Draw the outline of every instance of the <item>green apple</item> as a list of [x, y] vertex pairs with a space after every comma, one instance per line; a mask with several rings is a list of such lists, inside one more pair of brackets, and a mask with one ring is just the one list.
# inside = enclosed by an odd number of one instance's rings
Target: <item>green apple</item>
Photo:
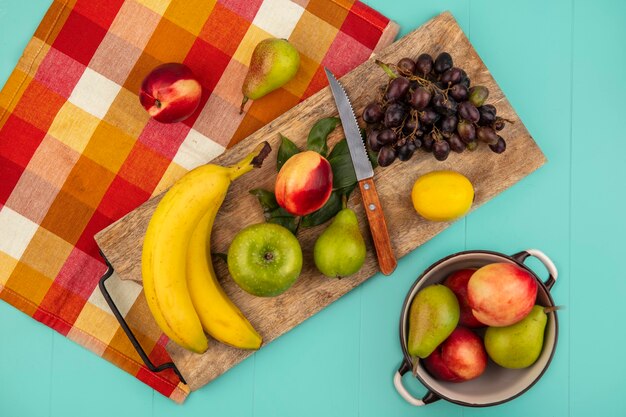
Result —
[[303, 260], [301, 247], [295, 236], [287, 229], [279, 225], [270, 223], [262, 223], [246, 227], [237, 234], [229, 247], [227, 259], [229, 271], [235, 282], [245, 291], [256, 296], [269, 297], [279, 295], [291, 287], [301, 273]]

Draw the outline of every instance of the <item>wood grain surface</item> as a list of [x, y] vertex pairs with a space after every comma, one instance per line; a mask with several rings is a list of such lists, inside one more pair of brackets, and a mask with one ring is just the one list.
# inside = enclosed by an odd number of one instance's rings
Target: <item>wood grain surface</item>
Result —
[[[437, 162], [432, 155], [419, 151], [410, 162], [396, 163], [389, 167], [375, 169], [375, 181], [385, 213], [392, 245], [397, 256], [402, 257], [445, 229], [450, 224], [429, 222], [419, 217], [412, 207], [410, 193], [414, 180], [421, 175], [437, 169], [453, 169], [466, 175], [475, 186], [474, 209], [545, 164], [545, 158], [451, 14], [443, 13], [382, 51], [375, 57], [383, 61], [394, 63], [404, 56], [415, 57], [425, 51], [434, 56], [444, 50], [450, 52], [456, 65], [465, 69], [474, 85], [486, 85], [490, 91], [489, 103], [497, 105], [499, 115], [514, 121], [501, 133], [507, 140], [507, 151], [501, 155], [493, 154], [486, 145], [473, 152], [454, 153], [444, 162]], [[315, 268], [312, 258], [313, 243], [325, 226], [302, 230], [297, 234], [305, 255], [302, 274], [294, 286], [282, 295], [274, 298], [253, 297], [240, 290], [228, 275], [225, 263], [215, 261], [216, 271], [226, 291], [264, 338], [263, 347], [311, 316], [378, 272], [378, 268], [359, 191], [354, 191], [348, 205], [356, 210], [367, 245], [368, 255], [363, 267], [356, 275], [339, 280], [325, 278]], [[274, 163], [281, 133], [302, 147], [313, 124], [321, 118], [335, 116], [337, 112], [330, 91], [326, 88], [255, 133], [215, 160], [219, 164], [230, 164], [238, 160], [261, 141], [266, 139], [274, 148], [263, 167], [234, 182], [217, 217], [213, 233], [212, 252], [226, 252], [234, 235], [245, 226], [263, 221], [262, 211], [255, 199], [248, 191], [255, 188], [273, 189], [276, 172]], [[156, 197], [98, 234], [95, 239], [122, 279], [141, 280], [140, 267], [142, 240], [151, 215], [161, 197]], [[191, 353], [170, 342], [166, 348], [194, 391], [253, 353], [232, 348], [211, 340], [209, 350], [201, 355]], [[387, 82], [387, 75], [375, 64], [373, 57], [340, 79], [359, 115], [366, 104], [378, 94], [379, 88]], [[344, 136], [338, 128], [329, 138], [330, 147]]]

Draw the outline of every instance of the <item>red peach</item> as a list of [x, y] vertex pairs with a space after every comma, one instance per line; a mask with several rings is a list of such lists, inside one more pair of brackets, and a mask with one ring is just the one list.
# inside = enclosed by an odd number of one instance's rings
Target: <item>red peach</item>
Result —
[[480, 268], [473, 274], [468, 283], [468, 299], [474, 315], [481, 322], [489, 326], [501, 327], [511, 325], [523, 319], [531, 310], [535, 304], [538, 287], [536, 280], [529, 272], [514, 264], [504, 263], [493, 263]]
[[163, 123], [173, 123], [182, 121], [192, 115], [198, 107], [203, 89], [190, 69], [183, 64], [175, 63], [169, 63], [158, 66], [144, 79], [139, 96], [140, 102], [153, 119]]
[[309, 214], [321, 208], [328, 200], [332, 191], [333, 183], [333, 175], [330, 163], [321, 155], [312, 151], [304, 151], [293, 156], [285, 162], [278, 174], [275, 185], [275, 195], [278, 204], [291, 214], [301, 216]]
[[462, 327], [457, 327], [447, 339], [429, 356], [423, 361], [426, 368], [435, 378], [446, 381], [455, 382], [461, 382], [473, 379], [481, 375], [484, 371], [487, 365], [487, 355], [481, 339], [469, 329]]
[[484, 325], [473, 315], [472, 310], [469, 304], [467, 293], [467, 287], [469, 279], [476, 270], [477, 269], [464, 269], [453, 272], [445, 281], [444, 285], [451, 289], [458, 298], [460, 309], [460, 315], [459, 324], [467, 327], [474, 328], [483, 327]]

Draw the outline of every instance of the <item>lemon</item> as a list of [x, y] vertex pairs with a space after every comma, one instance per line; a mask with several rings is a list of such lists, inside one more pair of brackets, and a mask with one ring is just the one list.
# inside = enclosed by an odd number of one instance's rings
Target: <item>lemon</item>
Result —
[[411, 197], [415, 210], [423, 217], [432, 221], [448, 221], [456, 219], [466, 214], [471, 207], [474, 197], [474, 190], [470, 181], [463, 175], [454, 171], [444, 170], [446, 171], [434, 171], [419, 177], [414, 184]]

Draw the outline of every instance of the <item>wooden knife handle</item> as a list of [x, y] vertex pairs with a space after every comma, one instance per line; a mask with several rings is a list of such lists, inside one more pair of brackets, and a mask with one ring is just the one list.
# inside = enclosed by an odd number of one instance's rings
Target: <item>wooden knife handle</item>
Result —
[[397, 265], [397, 261], [391, 245], [390, 239], [381, 203], [372, 178], [359, 181], [360, 188], [365, 210], [368, 220], [381, 272], [386, 275], [390, 275], [395, 270]]

